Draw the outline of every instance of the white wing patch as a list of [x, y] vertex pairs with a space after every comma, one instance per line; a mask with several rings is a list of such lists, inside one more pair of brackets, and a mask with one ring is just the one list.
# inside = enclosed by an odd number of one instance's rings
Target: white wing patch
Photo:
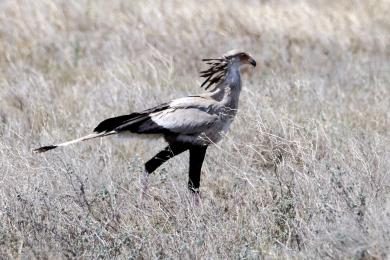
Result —
[[210, 114], [204, 111], [197, 108], [171, 108], [160, 112], [153, 113], [150, 115], [152, 120], [157, 124], [169, 130], [170, 131], [182, 134], [191, 134], [200, 133], [211, 127], [215, 123], [218, 118], [217, 115]]

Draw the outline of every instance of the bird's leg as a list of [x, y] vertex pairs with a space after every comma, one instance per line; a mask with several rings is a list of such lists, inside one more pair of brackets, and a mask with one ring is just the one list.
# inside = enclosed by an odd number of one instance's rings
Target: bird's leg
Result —
[[199, 192], [200, 180], [201, 170], [202, 166], [205, 156], [207, 148], [207, 146], [191, 146], [189, 150], [190, 150], [190, 155], [189, 176], [188, 187], [192, 193], [193, 195], [193, 201], [196, 206], [199, 206], [201, 202], [201, 197]]
[[141, 198], [143, 198], [147, 190], [148, 186], [148, 180], [149, 174], [153, 173], [157, 168], [170, 159], [175, 156], [189, 149], [189, 146], [185, 144], [181, 143], [172, 143], [166, 147], [145, 163], [145, 170], [142, 177], [141, 178], [141, 187], [142, 189], [141, 194]]

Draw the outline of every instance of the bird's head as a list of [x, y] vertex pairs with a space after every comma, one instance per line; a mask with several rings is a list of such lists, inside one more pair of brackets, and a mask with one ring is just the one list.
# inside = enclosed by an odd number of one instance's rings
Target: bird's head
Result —
[[239, 63], [239, 65], [249, 64], [255, 67], [256, 67], [256, 62], [247, 52], [239, 50], [232, 50], [223, 55], [223, 56], [228, 62], [233, 63]]
[[238, 67], [242, 65], [249, 64], [255, 67], [257, 62], [246, 52], [238, 50], [231, 50], [219, 58], [212, 58], [202, 59], [209, 67], [209, 68], [200, 72], [200, 76], [207, 79], [202, 83], [201, 87], [205, 86], [206, 91], [211, 85], [216, 85], [223, 80], [228, 69], [233, 67]]

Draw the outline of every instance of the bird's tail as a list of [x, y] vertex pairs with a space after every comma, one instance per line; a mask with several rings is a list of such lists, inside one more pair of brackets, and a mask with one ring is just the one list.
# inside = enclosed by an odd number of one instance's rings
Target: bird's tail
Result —
[[66, 146], [91, 139], [102, 137], [115, 134], [118, 133], [115, 131], [110, 131], [112, 132], [93, 133], [80, 138], [76, 139], [66, 142], [63, 143], [46, 146], [41, 147], [33, 150], [34, 153], [40, 153], [44, 152], [57, 148], [57, 147]]

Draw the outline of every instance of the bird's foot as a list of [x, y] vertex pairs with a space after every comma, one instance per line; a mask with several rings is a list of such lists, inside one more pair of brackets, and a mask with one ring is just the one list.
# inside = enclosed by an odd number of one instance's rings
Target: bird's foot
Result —
[[192, 192], [192, 204], [197, 207], [201, 206], [202, 204], [202, 197], [199, 191], [195, 192]]

